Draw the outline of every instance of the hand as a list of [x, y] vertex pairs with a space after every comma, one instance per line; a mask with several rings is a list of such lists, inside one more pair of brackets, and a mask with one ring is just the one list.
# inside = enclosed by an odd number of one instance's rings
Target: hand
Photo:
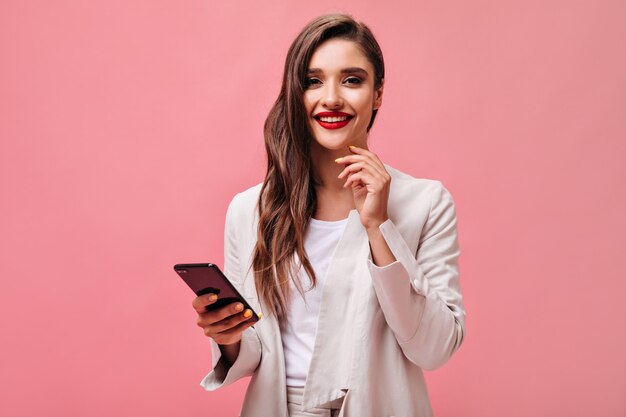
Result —
[[205, 307], [217, 302], [217, 296], [213, 294], [207, 294], [196, 297], [191, 304], [198, 314], [197, 325], [204, 329], [204, 333], [207, 337], [211, 337], [218, 345], [230, 345], [240, 342], [243, 331], [251, 326], [256, 322], [249, 320], [252, 315], [252, 311], [248, 309], [243, 311], [243, 304], [236, 302], [226, 305], [214, 311], [208, 312]]
[[387, 208], [391, 178], [378, 156], [366, 149], [350, 146], [350, 151], [354, 154], [336, 159], [337, 163], [347, 165], [337, 178], [348, 178], [343, 187], [351, 187], [356, 208], [360, 215], [361, 222], [366, 229], [375, 229], [388, 219]]

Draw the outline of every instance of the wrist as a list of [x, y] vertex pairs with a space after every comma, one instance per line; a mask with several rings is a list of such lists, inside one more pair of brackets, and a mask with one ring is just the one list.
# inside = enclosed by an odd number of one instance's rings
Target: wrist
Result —
[[380, 227], [384, 222], [388, 220], [388, 218], [386, 218], [382, 220], [375, 221], [364, 226], [365, 229], [368, 234], [379, 234], [380, 232]]
[[237, 359], [239, 354], [240, 348], [240, 341], [234, 342], [236, 343], [225, 345], [218, 345], [222, 355], [224, 359], [228, 366], [232, 366]]

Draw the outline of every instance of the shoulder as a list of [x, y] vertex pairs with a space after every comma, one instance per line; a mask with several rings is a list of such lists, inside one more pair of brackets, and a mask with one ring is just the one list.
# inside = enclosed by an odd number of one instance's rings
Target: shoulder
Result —
[[226, 212], [225, 221], [225, 229], [226, 235], [231, 239], [242, 239], [246, 240], [251, 239], [256, 235], [256, 220], [258, 219], [257, 202], [262, 185], [262, 182], [234, 195], [229, 204]]
[[234, 195], [229, 204], [227, 212], [227, 218], [233, 221], [239, 221], [246, 217], [250, 217], [255, 214], [258, 202], [258, 198], [262, 187], [262, 183], [260, 183]]
[[451, 195], [440, 180], [417, 178], [388, 166], [384, 166], [392, 178], [388, 204], [388, 216], [413, 250], [417, 250], [420, 240], [425, 236], [431, 236], [439, 230], [455, 225], [456, 218], [454, 202]]
[[386, 171], [392, 176], [390, 195], [390, 202], [395, 205], [414, 206], [412, 205], [426, 206], [430, 207], [434, 202], [441, 199], [444, 195], [449, 196], [449, 192], [439, 180], [423, 178], [416, 178], [406, 173], [385, 164]]

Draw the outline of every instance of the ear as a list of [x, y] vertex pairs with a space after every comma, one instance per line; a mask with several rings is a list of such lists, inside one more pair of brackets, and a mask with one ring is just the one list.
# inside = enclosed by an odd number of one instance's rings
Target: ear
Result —
[[381, 106], [382, 102], [382, 98], [384, 87], [384, 78], [383, 80], [382, 78], [380, 87], [376, 90], [375, 91], [374, 104], [373, 109], [377, 109]]

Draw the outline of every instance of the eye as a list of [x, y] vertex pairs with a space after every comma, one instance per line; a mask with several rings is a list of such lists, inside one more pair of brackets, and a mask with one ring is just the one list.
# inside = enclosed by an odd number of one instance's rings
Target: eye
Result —
[[321, 81], [317, 78], [309, 78], [305, 80], [305, 87], [310, 87], [321, 84]]
[[345, 82], [349, 84], [353, 84], [356, 85], [361, 84], [362, 80], [360, 78], [356, 77], [350, 77], [346, 79]]

